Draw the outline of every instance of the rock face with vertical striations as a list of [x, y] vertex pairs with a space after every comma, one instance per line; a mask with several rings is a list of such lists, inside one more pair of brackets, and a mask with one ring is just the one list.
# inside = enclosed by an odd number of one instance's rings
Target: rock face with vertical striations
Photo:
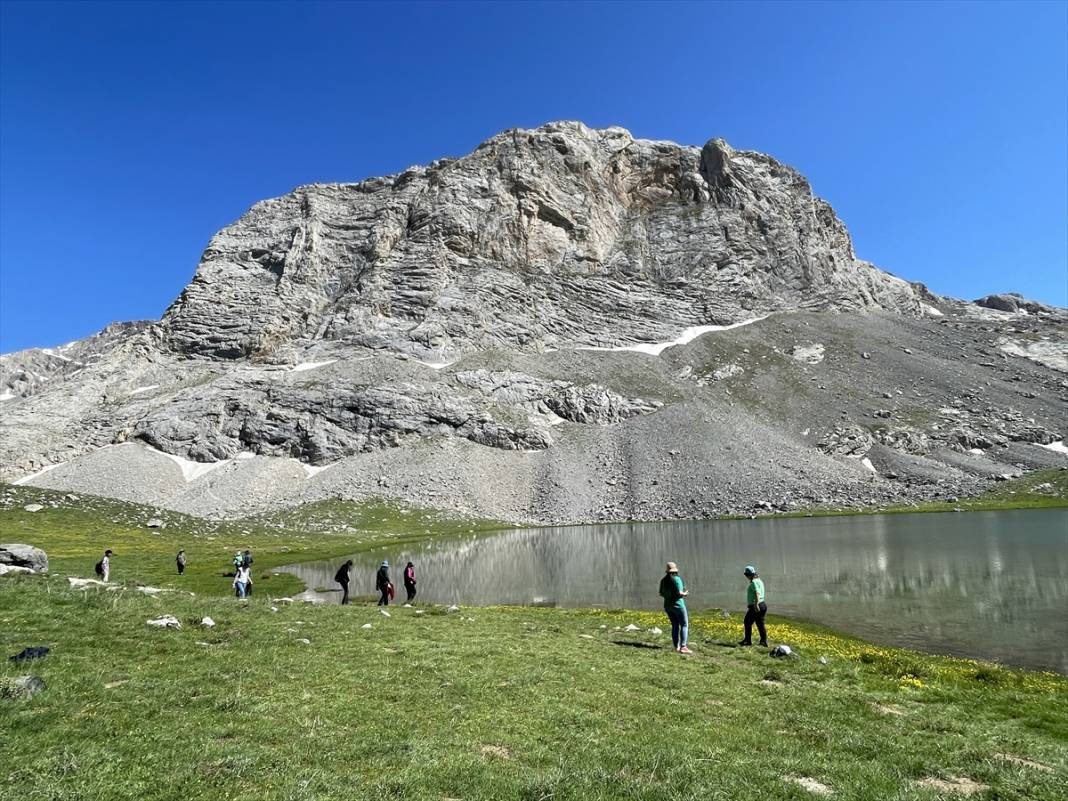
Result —
[[997, 476], [1068, 463], [1063, 409], [1068, 400], [1068, 313], [1009, 294], [971, 304], [937, 296], [856, 258], [844, 224], [799, 173], [767, 156], [711, 140], [701, 148], [635, 139], [626, 130], [565, 122], [499, 134], [465, 156], [354, 184], [314, 184], [260, 203], [212, 238], [190, 283], [157, 323], [117, 324], [79, 343], [0, 356], [0, 480], [120, 497], [196, 514], [236, 515], [326, 498], [388, 497], [508, 520], [567, 522], [707, 516], [833, 504], [862, 505], [959, 496], [980, 491]]
[[426, 358], [457, 355], [493, 346], [532, 350], [564, 344], [615, 345], [628, 342], [670, 340], [683, 328], [736, 321], [783, 309], [857, 310], [876, 307], [915, 314], [920, 306], [912, 286], [856, 259], [845, 227], [799, 173], [763, 154], [734, 150], [720, 139], [699, 148], [635, 139], [621, 128], [595, 130], [578, 123], [556, 123], [531, 131], [512, 130], [490, 139], [470, 155], [355, 184], [312, 185], [258, 204], [211, 240], [192, 282], [164, 316], [163, 327], [174, 350], [221, 358], [266, 357], [294, 339], [330, 339], [367, 347], [406, 351]]

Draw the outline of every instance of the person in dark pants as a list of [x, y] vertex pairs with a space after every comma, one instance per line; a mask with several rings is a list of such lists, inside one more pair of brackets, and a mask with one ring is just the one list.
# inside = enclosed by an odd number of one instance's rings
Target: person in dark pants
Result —
[[416, 595], [416, 581], [414, 573], [414, 565], [410, 560], [404, 569], [403, 582], [407, 595], [407, 599], [406, 603], [411, 603]]
[[389, 604], [389, 594], [392, 587], [389, 572], [389, 565], [388, 561], [384, 560], [378, 570], [376, 576], [376, 589], [382, 594], [377, 604], [380, 606], [385, 606]]
[[353, 565], [353, 560], [349, 560], [339, 568], [335, 576], [335, 581], [341, 585], [343, 590], [343, 596], [341, 602], [342, 605], [349, 605], [349, 591], [350, 571]]
[[755, 623], [760, 637], [759, 646], [767, 647], [768, 643], [765, 625], [766, 608], [764, 584], [753, 565], [747, 565], [742, 572], [749, 581], [749, 586], [747, 590], [747, 610], [744, 620], [744, 638], [738, 645], [745, 646], [752, 646], [751, 637], [753, 624]]
[[177, 572], [180, 576], [184, 574], [184, 570], [186, 565], [186, 558], [184, 550], [180, 550], [177, 554], [176, 558], [176, 562]]

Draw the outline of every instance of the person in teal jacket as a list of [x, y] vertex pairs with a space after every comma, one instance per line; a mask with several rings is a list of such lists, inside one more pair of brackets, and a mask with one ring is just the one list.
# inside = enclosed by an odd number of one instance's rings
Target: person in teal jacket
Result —
[[688, 638], [688, 614], [684, 599], [688, 594], [678, 573], [677, 565], [673, 562], [668, 562], [666, 566], [666, 572], [659, 585], [659, 593], [663, 599], [665, 611], [671, 623], [673, 645], [676, 651], [683, 654], [689, 654], [693, 652], [687, 646]]
[[744, 620], [744, 638], [738, 645], [745, 646], [751, 646], [752, 627], [755, 622], [760, 638], [759, 646], [767, 647], [768, 643], [765, 625], [765, 618], [767, 609], [764, 584], [753, 565], [746, 565], [742, 574], [750, 581], [747, 591], [747, 610]]

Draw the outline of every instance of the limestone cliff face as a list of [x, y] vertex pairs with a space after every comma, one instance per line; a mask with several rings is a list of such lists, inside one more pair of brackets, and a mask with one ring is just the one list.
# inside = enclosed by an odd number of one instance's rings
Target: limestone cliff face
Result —
[[918, 311], [918, 300], [912, 286], [855, 258], [846, 228], [796, 171], [763, 154], [734, 150], [720, 139], [699, 148], [635, 139], [621, 128], [594, 130], [576, 122], [503, 132], [466, 156], [355, 184], [312, 185], [258, 204], [211, 240], [193, 280], [163, 318], [168, 343], [179, 352], [226, 358], [267, 356], [293, 340], [326, 339], [441, 358], [495, 346], [535, 350], [569, 344], [605, 346], [670, 339], [685, 327], [733, 322], [773, 310], [810, 309]]

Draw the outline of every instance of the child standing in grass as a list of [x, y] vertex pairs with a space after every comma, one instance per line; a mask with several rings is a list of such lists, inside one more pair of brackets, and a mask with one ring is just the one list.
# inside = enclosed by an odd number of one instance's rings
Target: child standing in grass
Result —
[[95, 571], [99, 578], [106, 583], [109, 581], [110, 571], [110, 558], [113, 552], [109, 548], [105, 552], [101, 561], [97, 563]]
[[744, 638], [738, 645], [745, 646], [752, 646], [751, 637], [753, 624], [755, 623], [760, 637], [759, 646], [767, 647], [768, 643], [765, 625], [766, 608], [764, 584], [753, 565], [747, 565], [744, 569], [743, 574], [749, 581], [749, 586], [747, 590], [747, 610], [744, 620]]
[[678, 573], [677, 565], [673, 562], [668, 562], [666, 566], [666, 572], [659, 585], [659, 593], [664, 601], [665, 611], [671, 623], [673, 645], [676, 651], [683, 654], [689, 654], [693, 652], [687, 646], [688, 638], [688, 614], [684, 599], [688, 594]]
[[244, 598], [248, 597], [250, 587], [252, 582], [250, 568], [242, 564], [237, 570], [233, 583], [236, 593], [236, 598]]
[[179, 550], [179, 551], [176, 557], [176, 564], [177, 572], [179, 576], [183, 575], [186, 563], [186, 558], [184, 550]]

